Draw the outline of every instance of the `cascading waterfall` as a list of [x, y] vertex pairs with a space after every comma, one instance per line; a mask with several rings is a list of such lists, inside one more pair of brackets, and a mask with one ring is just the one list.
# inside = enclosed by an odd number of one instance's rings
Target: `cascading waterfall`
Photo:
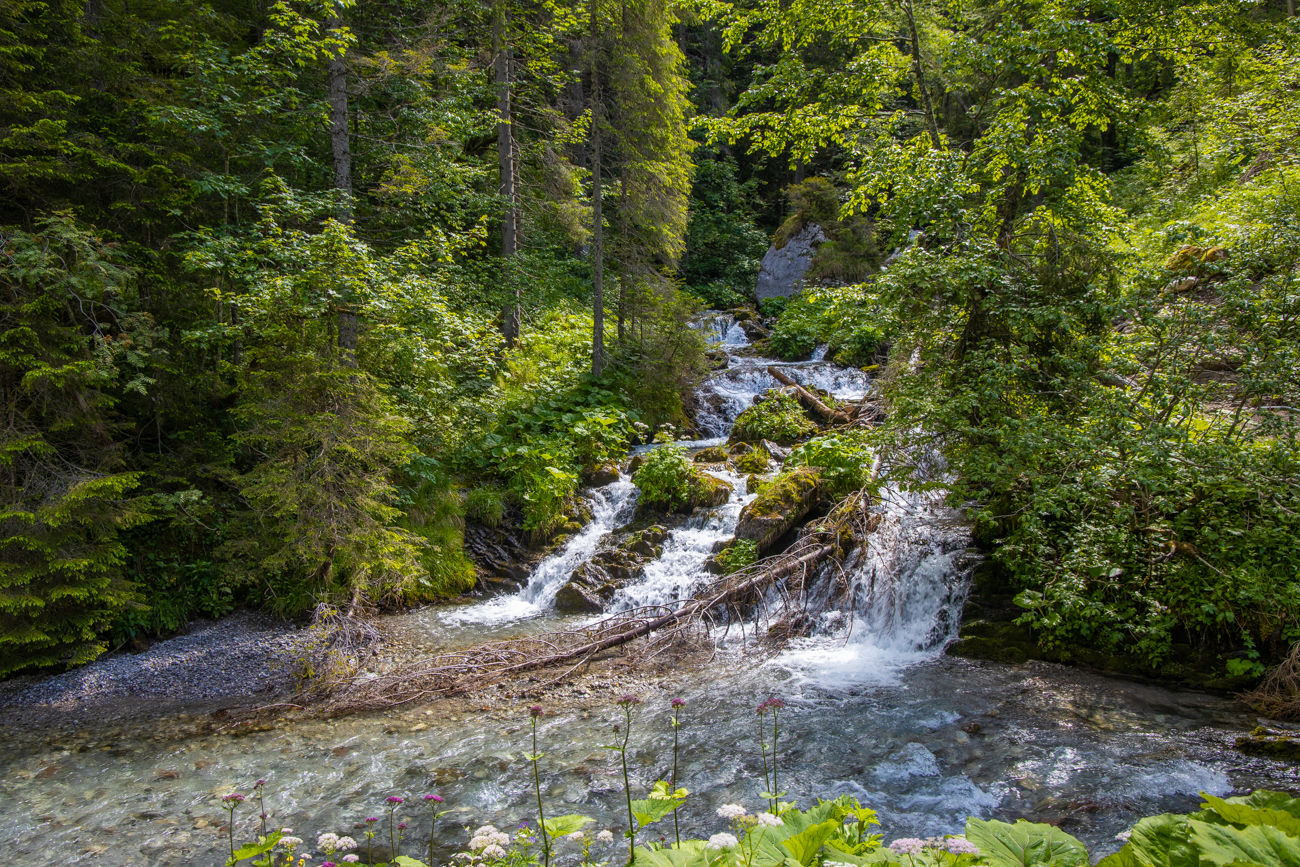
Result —
[[570, 577], [571, 573], [594, 554], [601, 539], [609, 533], [625, 525], [632, 519], [635, 509], [637, 490], [628, 477], [621, 475], [618, 481], [590, 491], [588, 495], [592, 518], [585, 528], [566, 543], [559, 551], [545, 559], [533, 572], [526, 586], [514, 595], [496, 597], [483, 603], [451, 610], [442, 615], [444, 622], [470, 624], [496, 624], [536, 616], [551, 610], [558, 591]]

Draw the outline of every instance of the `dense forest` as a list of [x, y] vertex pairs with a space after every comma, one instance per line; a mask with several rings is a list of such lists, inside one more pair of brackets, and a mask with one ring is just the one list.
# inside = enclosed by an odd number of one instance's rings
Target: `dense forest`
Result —
[[[0, 490], [0, 675], [80, 664], [137, 636], [162, 634], [244, 604], [295, 615], [324, 602], [357, 609], [406, 605], [469, 591], [476, 572], [464, 549], [464, 522], [512, 522], [539, 545], [578, 519], [583, 477], [658, 431], [692, 429], [691, 385], [709, 369], [696, 312], [747, 306], [773, 324], [769, 351], [794, 360], [823, 344], [838, 363], [875, 369], [887, 414], [869, 437], [895, 479], [942, 454], [954, 503], [968, 503], [981, 545], [1010, 575], [1024, 619], [1045, 647], [1074, 641], [1159, 662], [1179, 643], [1236, 647], [1235, 674], [1256, 674], [1300, 638], [1300, 32], [1291, 0], [1228, 3], [1187, 0], [585, 0], [247, 2], [243, 0], [5, 0], [0, 6]], [[753, 291], [763, 253], [814, 222], [825, 234], [804, 293], [755, 308]]]

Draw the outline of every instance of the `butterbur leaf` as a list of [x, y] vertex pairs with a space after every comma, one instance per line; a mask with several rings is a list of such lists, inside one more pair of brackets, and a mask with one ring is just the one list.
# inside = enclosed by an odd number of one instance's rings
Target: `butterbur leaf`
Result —
[[1197, 848], [1202, 863], [1217, 865], [1260, 865], [1264, 867], [1300, 867], [1300, 842], [1273, 827], [1249, 826], [1243, 829], [1212, 824], [1193, 819], [1188, 821], [1190, 839]]
[[798, 862], [803, 867], [809, 867], [816, 859], [817, 854], [838, 828], [838, 821], [831, 819], [809, 827], [798, 833], [784, 840], [781, 844], [789, 853], [792, 859]]
[[680, 805], [681, 801], [677, 799], [663, 798], [636, 799], [632, 801], [632, 811], [640, 828], [660, 820], [673, 811]]
[[973, 817], [967, 820], [966, 838], [978, 848], [991, 867], [1030, 867], [1034, 865], [1054, 865], [1058, 867], [1087, 867], [1089, 860], [1086, 848], [1077, 839], [1053, 826], [1019, 820], [1014, 825], [996, 821], [984, 821]]
[[[1211, 812], [1215, 812], [1228, 823], [1236, 825], [1266, 825], [1292, 837], [1300, 836], [1300, 818], [1285, 810], [1278, 810], [1273, 807], [1256, 807], [1243, 802], [1244, 798], [1232, 798], [1230, 802], [1203, 792], [1200, 797], [1205, 798], [1205, 810]], [[1296, 802], [1285, 796], [1281, 796], [1288, 801]], [[1269, 792], [1277, 797], [1278, 792]]]
[[[1133, 827], [1128, 844], [1111, 859], [1128, 853], [1132, 863], [1144, 867], [1198, 867], [1199, 859], [1194, 846], [1190, 842], [1185, 815], [1163, 814], [1142, 819]], [[1110, 867], [1124, 867], [1113, 863]]]
[[682, 841], [681, 848], [671, 848], [655, 849], [644, 847], [636, 847], [636, 863], [645, 867], [707, 867], [710, 860], [703, 841], [695, 840]]
[[275, 831], [259, 842], [246, 844], [235, 850], [234, 857], [236, 861], [246, 860], [270, 851], [276, 846], [282, 836], [281, 832]]
[[398, 867], [428, 867], [425, 863], [409, 856], [399, 855], [391, 862]]
[[571, 814], [549, 818], [544, 821], [544, 826], [548, 835], [552, 837], [561, 837], [579, 831], [586, 825], [594, 821], [592, 818], [578, 814]]

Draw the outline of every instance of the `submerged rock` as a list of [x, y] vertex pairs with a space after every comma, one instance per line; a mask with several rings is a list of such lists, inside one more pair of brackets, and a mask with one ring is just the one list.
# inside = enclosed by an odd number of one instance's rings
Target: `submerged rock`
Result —
[[801, 467], [776, 479], [764, 487], [755, 500], [748, 504], [741, 513], [735, 536], [737, 540], [753, 540], [760, 552], [766, 549], [808, 513], [820, 499], [820, 473], [811, 467]]
[[1296, 761], [1300, 759], [1300, 731], [1282, 731], [1259, 726], [1249, 734], [1236, 738], [1235, 746], [1242, 753], [1280, 760]]
[[617, 482], [620, 476], [616, 463], [611, 462], [603, 464], [584, 468], [582, 472], [582, 480], [585, 485], [592, 487], [600, 487]]

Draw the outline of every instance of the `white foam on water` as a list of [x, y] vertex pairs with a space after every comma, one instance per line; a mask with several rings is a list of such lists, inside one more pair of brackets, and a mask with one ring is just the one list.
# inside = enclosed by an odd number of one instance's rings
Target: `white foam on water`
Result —
[[705, 561], [711, 554], [717, 542], [731, 539], [735, 532], [741, 509], [755, 497], [746, 493], [745, 476], [725, 471], [709, 471], [710, 475], [723, 480], [733, 487], [730, 499], [723, 506], [695, 516], [685, 525], [674, 530], [666, 542], [662, 556], [646, 564], [642, 579], [634, 584], [621, 588], [612, 600], [608, 610], [614, 612], [645, 606], [672, 604], [688, 598], [701, 580], [711, 577], [703, 569]]
[[559, 550], [542, 561], [530, 576], [528, 584], [516, 594], [496, 597], [480, 604], [450, 610], [440, 616], [448, 624], [476, 624], [493, 625], [540, 615], [552, 609], [556, 593], [569, 579], [573, 571], [594, 554], [601, 539], [610, 532], [629, 523], [634, 513], [638, 490], [626, 476], [621, 475], [618, 481], [589, 492], [592, 520]]

